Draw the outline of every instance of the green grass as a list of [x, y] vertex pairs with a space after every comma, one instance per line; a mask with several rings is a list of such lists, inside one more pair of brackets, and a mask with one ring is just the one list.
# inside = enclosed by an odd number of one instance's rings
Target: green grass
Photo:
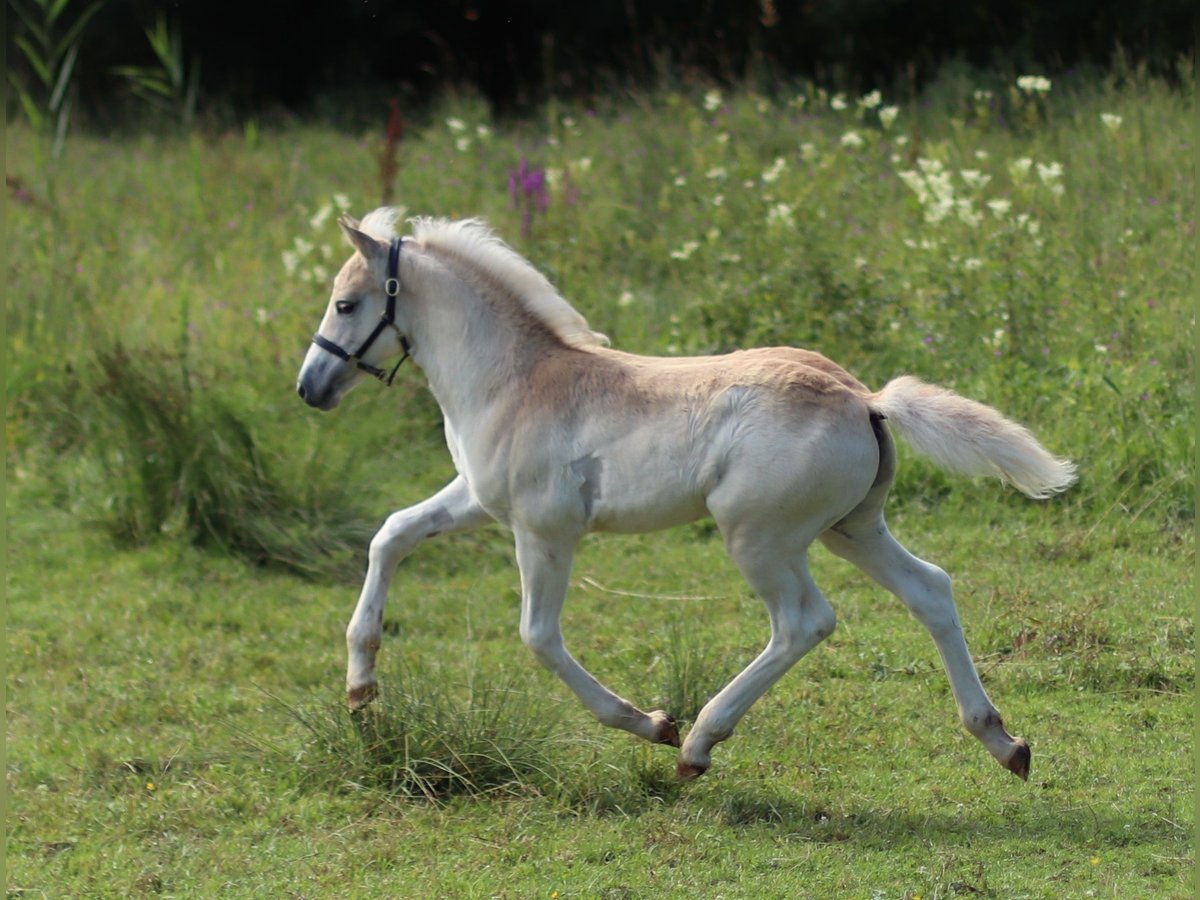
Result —
[[[673, 780], [674, 752], [605, 730], [588, 719], [556, 681], [538, 670], [516, 636], [516, 572], [497, 566], [451, 575], [404, 568], [382, 659], [384, 736], [430, 719], [402, 714], [414, 691], [442, 717], [500, 710], [500, 742], [484, 737], [485, 757], [524, 755], [507, 773], [475, 773], [477, 791], [423, 790], [406, 774], [438, 751], [410, 752], [405, 766], [376, 753], [337, 709], [349, 591], [281, 575], [248, 573], [242, 564], [171, 544], [114, 553], [104, 532], [77, 527], [63, 512], [11, 513], [9, 591], [9, 887], [58, 895], [128, 893], [158, 885], [164, 893], [522, 896], [723, 893], [732, 896], [950, 896], [977, 891], [994, 896], [1187, 896], [1192, 861], [1190, 733], [1194, 652], [1188, 583], [1195, 553], [1191, 535], [1142, 526], [1114, 528], [1083, 553], [1054, 512], [1015, 514], [1004, 528], [960, 517], [953, 529], [928, 516], [902, 515], [894, 525], [918, 550], [955, 573], [962, 616], [994, 699], [1035, 750], [1032, 780], [1015, 781], [960, 727], [932, 644], [897, 603], [825, 553], [815, 553], [816, 573], [840, 612], [839, 630], [753, 709], [702, 780], [683, 786]], [[641, 703], [653, 701], [681, 618], [724, 669], [750, 658], [765, 638], [765, 617], [711, 539], [652, 537], [594, 541], [582, 555], [565, 623], [569, 643], [587, 665]], [[614, 590], [660, 587], [712, 598], [670, 601], [613, 596], [585, 586], [583, 578]], [[439, 732], [461, 758], [471, 754], [483, 729], [453, 721]], [[478, 687], [484, 678], [507, 691], [507, 708]], [[524, 722], [529, 742], [511, 743]]]
[[[304, 125], [270, 133], [72, 137], [53, 169], [34, 169], [33, 135], [8, 127], [8, 163], [32, 194], [8, 205], [7, 609], [8, 887], [10, 895], [452, 896], [1173, 897], [1191, 896], [1194, 507], [1192, 84], [1173, 91], [1130, 72], [1098, 84], [1058, 84], [1045, 100], [950, 76], [883, 128], [872, 108], [837, 110], [817, 87], [727, 93], [708, 110], [705, 89], [615, 97], [596, 109], [556, 104], [536, 122], [492, 122], [473, 100], [451, 100], [404, 142], [396, 195], [413, 214], [484, 215], [620, 348], [651, 353], [709, 352], [767, 342], [819, 348], [875, 385], [905, 370], [1001, 407], [1080, 464], [1081, 485], [1053, 503], [1028, 503], [996, 485], [953, 481], [905, 452], [889, 518], [902, 541], [952, 574], [967, 636], [993, 700], [1034, 749], [1031, 781], [1013, 780], [959, 725], [933, 644], [899, 603], [820, 550], [813, 572], [839, 614], [839, 629], [753, 708], [699, 782], [676, 783], [673, 752], [600, 728], [520, 644], [512, 547], [499, 529], [429, 544], [401, 567], [385, 623], [381, 704], [357, 720], [342, 711], [343, 637], [370, 531], [391, 510], [423, 497], [451, 477], [435, 407], [411, 368], [390, 392], [366, 383], [334, 415], [315, 415], [293, 396], [294, 375], [343, 253], [325, 208], [342, 192], [355, 212], [375, 205], [378, 139]], [[703, 523], [662, 535], [593, 538], [581, 548], [564, 623], [571, 652], [624, 696], [687, 718], [766, 641], [767, 617]], [[522, 157], [554, 171], [549, 207], [524, 235], [506, 180]], [[961, 207], [935, 222], [940, 164]], [[282, 254], [312, 243], [289, 273]], [[985, 116], [973, 89], [995, 90]]]

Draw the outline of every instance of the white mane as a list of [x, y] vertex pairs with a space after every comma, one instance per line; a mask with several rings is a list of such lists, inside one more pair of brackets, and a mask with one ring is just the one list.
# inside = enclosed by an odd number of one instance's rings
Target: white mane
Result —
[[[455, 221], [438, 218], [419, 217], [411, 220], [414, 237], [421, 247], [472, 269], [483, 281], [492, 283], [502, 288], [529, 313], [544, 324], [567, 345], [578, 347], [608, 344], [605, 336], [590, 329], [585, 318], [572, 307], [540, 272], [492, 232], [481, 219]], [[361, 230], [385, 240], [394, 236], [401, 210], [393, 207], [384, 207], [371, 212], [362, 220]]]

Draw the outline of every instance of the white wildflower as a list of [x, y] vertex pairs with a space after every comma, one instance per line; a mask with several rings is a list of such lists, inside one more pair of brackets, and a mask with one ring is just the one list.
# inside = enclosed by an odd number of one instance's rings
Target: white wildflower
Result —
[[988, 151], [981, 149], [977, 149], [974, 153], [975, 158], [982, 161], [988, 159], [989, 155]]
[[677, 250], [671, 251], [670, 255], [672, 259], [685, 260], [690, 258], [694, 252], [698, 249], [700, 245], [698, 241], [687, 241]]
[[463, 136], [456, 139], [455, 142], [456, 149], [460, 152], [466, 152], [471, 148], [471, 138]]
[[959, 219], [970, 227], [977, 227], [982, 220], [982, 215], [971, 200], [967, 199], [960, 199], [956, 201], [955, 205]]
[[873, 109], [881, 105], [882, 99], [880, 90], [874, 90], [862, 96], [857, 102], [859, 106], [865, 109]]
[[792, 99], [789, 103], [790, 106], [796, 109], [802, 109], [805, 105], [807, 101], [807, 97], [803, 94], [799, 94]]
[[1039, 178], [1045, 185], [1052, 185], [1062, 177], [1063, 171], [1062, 165], [1056, 161], [1049, 164], [1036, 163], [1036, 167]]
[[969, 257], [963, 261], [963, 269], [966, 271], [975, 271], [983, 267], [983, 262], [979, 258], [973, 257]]
[[924, 179], [919, 173], [914, 170], [899, 171], [898, 176], [917, 196], [919, 202], [924, 204], [929, 197], [929, 193]]
[[778, 226], [790, 228], [795, 227], [794, 214], [794, 210], [791, 205], [784, 203], [777, 203], [768, 210], [767, 221], [768, 226]]
[[617, 304], [619, 307], [624, 308], [631, 306], [635, 302], [635, 298], [632, 292], [627, 290], [622, 292], [618, 299]]
[[917, 163], [922, 172], [926, 174], [936, 174], [941, 173], [944, 169], [943, 163], [935, 159], [922, 158], [918, 158]]
[[714, 207], [718, 207], [722, 206], [724, 202], [724, 195], [719, 193], [714, 195], [711, 202]]
[[460, 118], [454, 117], [450, 117], [445, 120], [445, 125], [451, 132], [460, 133], [466, 129], [466, 123]]
[[727, 170], [722, 166], [717, 166], [709, 169], [706, 173], [705, 177], [710, 180], [724, 180], [727, 176]]
[[954, 205], [953, 201], [947, 201], [943, 199], [938, 199], [931, 203], [925, 204], [924, 219], [928, 224], [936, 224], [946, 218], [953, 209]]
[[842, 93], [838, 93], [833, 96], [829, 104], [831, 109], [838, 111], [842, 111], [848, 108], [848, 105]]
[[881, 124], [884, 129], [890, 129], [898, 115], [899, 111], [899, 107], [895, 105], [889, 105], [879, 109], [879, 116]]
[[1017, 81], [1017, 85], [1019, 89], [1027, 93], [1048, 93], [1051, 89], [1051, 81], [1043, 76], [1027, 76], [1018, 77]]
[[926, 175], [925, 183], [933, 195], [941, 202], [952, 202], [954, 198], [954, 191], [949, 172], [933, 172]]
[[481, 141], [487, 141], [492, 135], [492, 130], [488, 125], [482, 124], [478, 124], [476, 130], [477, 135]]
[[592, 165], [592, 158], [584, 156], [568, 164], [568, 166], [573, 175], [585, 175], [591, 171]]
[[818, 157], [818, 152], [814, 143], [806, 142], [800, 145], [801, 158], [805, 161], [811, 162]]
[[282, 252], [282, 261], [286, 272], [289, 276], [294, 275], [299, 263], [299, 255], [294, 251], [286, 250]]
[[1097, 353], [1103, 354], [1108, 352], [1108, 346], [1100, 343], [1095, 343], [1094, 348]]
[[333, 205], [328, 203], [321, 206], [313, 216], [309, 220], [310, 227], [314, 230], [319, 230], [331, 216], [333, 212]]
[[348, 196], [343, 193], [334, 193], [332, 197], [333, 202], [339, 211], [344, 213], [350, 209], [351, 202]]
[[1123, 118], [1119, 115], [1108, 113], [1101, 113], [1100, 116], [1102, 123], [1109, 132], [1115, 134], [1121, 126]]
[[676, 176], [673, 182], [673, 185], [678, 188], [684, 187], [687, 184], [686, 177], [681, 174]]
[[1021, 157], [1008, 163], [1008, 170], [1011, 178], [1014, 183], [1020, 183], [1024, 181], [1033, 165], [1033, 160], [1028, 157]]
[[991, 180], [991, 176], [974, 169], [966, 169], [959, 172], [961, 178], [967, 186], [973, 189], [980, 189], [986, 186]]
[[551, 167], [547, 167], [544, 173], [545, 181], [548, 187], [553, 190], [558, 188], [562, 181], [563, 171], [561, 168]]
[[562, 117], [561, 122], [562, 126], [569, 129], [574, 127], [576, 123], [575, 119], [571, 115], [567, 115]]
[[782, 157], [777, 157], [769, 168], [763, 172], [761, 177], [764, 183], [772, 183], [777, 181], [786, 167], [786, 160]]
[[853, 149], [861, 148], [864, 144], [864, 140], [857, 131], [851, 130], [841, 136], [840, 140], [841, 146]]
[[718, 144], [722, 145], [726, 145], [729, 141], [730, 137], [729, 133], [725, 132], [721, 132], [717, 134], [715, 139]]
[[301, 258], [309, 254], [315, 248], [314, 244], [300, 237], [296, 237], [293, 243], [294, 249], [298, 257]]
[[711, 112], [716, 110], [721, 107], [723, 100], [721, 92], [716, 89], [707, 91], [703, 100], [703, 106], [705, 110]]
[[1006, 199], [995, 199], [987, 202], [987, 206], [997, 218], [1002, 218], [1011, 210], [1011, 202]]

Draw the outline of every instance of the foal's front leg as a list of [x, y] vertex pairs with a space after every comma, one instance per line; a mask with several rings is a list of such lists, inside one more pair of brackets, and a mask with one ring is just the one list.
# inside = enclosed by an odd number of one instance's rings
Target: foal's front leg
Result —
[[391, 514], [370, 544], [368, 572], [356, 607], [346, 632], [348, 652], [347, 701], [352, 710], [368, 704], [376, 696], [375, 659], [381, 643], [383, 613], [390, 581], [398, 564], [422, 542], [437, 535], [468, 530], [492, 520], [480, 506], [466, 480], [460, 475], [435, 495], [413, 506]]
[[652, 742], [680, 746], [680, 737], [673, 718], [661, 709], [646, 713], [606, 688], [579, 664], [566, 649], [561, 630], [561, 613], [566, 595], [574, 552], [574, 542], [549, 540], [518, 530], [515, 534], [517, 557], [522, 586], [520, 637], [544, 666], [558, 675], [603, 725], [623, 729]]

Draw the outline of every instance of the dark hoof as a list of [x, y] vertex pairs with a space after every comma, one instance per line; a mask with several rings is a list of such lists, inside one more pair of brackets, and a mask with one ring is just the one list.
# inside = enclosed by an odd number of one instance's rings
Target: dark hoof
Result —
[[667, 713], [665, 720], [661, 721], [659, 725], [658, 732], [653, 741], [655, 744], [663, 744], [678, 748], [682, 745], [676, 720]]
[[351, 712], [359, 711], [368, 705], [378, 697], [378, 689], [377, 684], [371, 683], [351, 689], [347, 692], [347, 705]]
[[680, 780], [687, 781], [694, 780], [707, 771], [707, 766], [684, 762], [685, 761], [681, 760], [677, 763], [677, 775]]
[[1028, 780], [1031, 761], [1031, 751], [1027, 742], [1021, 738], [1016, 738], [1017, 747], [1007, 761], [1004, 766], [1023, 780]]

